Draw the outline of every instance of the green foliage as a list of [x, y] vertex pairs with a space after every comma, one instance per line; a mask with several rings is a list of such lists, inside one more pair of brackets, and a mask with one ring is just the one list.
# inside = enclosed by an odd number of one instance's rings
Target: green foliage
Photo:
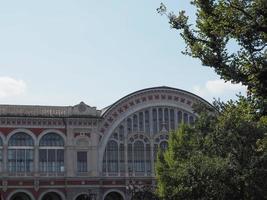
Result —
[[165, 153], [159, 152], [156, 168], [158, 183], [158, 192], [161, 197], [168, 200], [189, 199], [267, 199], [267, 150], [266, 145], [267, 121], [265, 116], [259, 121], [255, 115], [256, 111], [249, 100], [241, 96], [237, 102], [231, 101], [224, 103], [217, 102], [217, 111], [212, 114], [208, 114], [205, 106], [201, 111], [201, 106], [198, 107], [199, 117], [193, 128], [182, 124], [178, 131], [170, 133], [169, 146]]
[[157, 10], [159, 13], [167, 15], [172, 28], [180, 30], [181, 35], [186, 44], [186, 49], [183, 53], [201, 60], [203, 65], [211, 67], [220, 75], [222, 79], [236, 83], [241, 83], [247, 86], [257, 106], [263, 114], [267, 114], [267, 26], [267, 0], [193, 0], [192, 3], [197, 9], [195, 26], [188, 23], [188, 16], [186, 16], [185, 11], [181, 11], [176, 15], [172, 13], [168, 13], [166, 8], [163, 3]]

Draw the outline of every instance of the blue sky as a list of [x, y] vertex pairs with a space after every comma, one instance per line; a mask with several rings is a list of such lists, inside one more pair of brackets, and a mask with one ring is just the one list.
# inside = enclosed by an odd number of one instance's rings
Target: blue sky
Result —
[[[33, 0], [0, 1], [0, 104], [69, 105], [74, 105], [83, 101], [91, 106], [95, 106], [100, 109], [111, 104], [127, 94], [143, 88], [158, 86], [169, 86], [186, 90], [197, 94], [210, 101], [215, 97], [224, 100], [235, 97], [236, 93], [245, 89], [239, 85], [224, 84], [214, 72], [209, 68], [201, 66], [201, 63], [197, 60], [181, 54], [185, 46], [177, 31], [171, 29], [166, 18], [157, 14], [156, 10], [159, 6], [161, 1], [156, 0], [136, 1], [122, 0], [56, 0], [37, 1]], [[183, 9], [194, 19], [194, 10], [189, 1], [167, 0], [162, 2], [171, 10], [176, 11]]]

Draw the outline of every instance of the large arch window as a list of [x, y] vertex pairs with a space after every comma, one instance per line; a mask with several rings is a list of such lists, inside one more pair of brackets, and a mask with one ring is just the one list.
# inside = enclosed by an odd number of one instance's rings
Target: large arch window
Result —
[[128, 162], [129, 172], [137, 174], [140, 173], [144, 175], [146, 172], [146, 174], [150, 174], [151, 170], [151, 162], [150, 149], [150, 145], [149, 141], [145, 136], [136, 134], [137, 135], [135, 135], [129, 139], [128, 144]]
[[[112, 135], [110, 140], [109, 140], [105, 149], [105, 151], [103, 159], [103, 172], [107, 174], [118, 175], [116, 174], [121, 173], [125, 172], [125, 160], [124, 153], [125, 155], [124, 144], [124, 126], [120, 125]], [[118, 130], [119, 134], [117, 132]]]
[[[168, 132], [177, 128], [182, 123], [191, 123], [194, 121], [194, 117], [193, 113], [187, 112], [177, 107], [165, 105], [167, 106], [156, 106], [142, 109], [135, 112], [125, 118], [113, 131], [107, 143], [104, 154], [102, 171], [104, 175], [108, 175], [115, 176], [120, 175], [126, 171], [128, 171], [130, 175], [137, 176], [146, 176], [151, 174], [153, 166], [152, 165], [153, 161], [156, 161], [158, 149], [166, 150], [168, 146]], [[151, 146], [151, 142], [153, 139], [153, 146]]]
[[112, 140], [110, 140], [107, 145], [106, 148], [103, 160], [103, 171], [107, 173], [112, 172], [118, 172], [118, 145], [116, 141]]
[[62, 137], [56, 133], [46, 133], [41, 139], [39, 145], [39, 170], [42, 172], [56, 172], [56, 173], [60, 172], [64, 172], [64, 141]]
[[9, 172], [16, 173], [16, 172], [20, 173], [31, 172], [33, 171], [33, 160], [34, 144], [33, 140], [31, 136], [23, 132], [18, 132], [11, 136], [8, 143], [8, 168]]

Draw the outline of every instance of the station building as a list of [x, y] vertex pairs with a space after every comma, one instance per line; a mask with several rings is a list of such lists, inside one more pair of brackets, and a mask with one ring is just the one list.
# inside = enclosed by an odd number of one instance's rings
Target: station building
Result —
[[0, 198], [6, 200], [84, 200], [89, 193], [94, 195], [98, 200], [124, 200], [128, 199], [126, 187], [130, 180], [138, 184], [143, 185], [147, 184], [151, 185], [155, 184], [155, 171], [154, 166], [158, 149], [167, 149], [168, 134], [171, 130], [175, 130], [182, 123], [193, 123], [196, 117], [192, 107], [196, 103], [210, 104], [198, 96], [183, 90], [167, 87], [155, 87], [141, 90], [127, 95], [111, 105], [101, 110], [83, 103], [73, 106], [48, 106], [0, 105]]

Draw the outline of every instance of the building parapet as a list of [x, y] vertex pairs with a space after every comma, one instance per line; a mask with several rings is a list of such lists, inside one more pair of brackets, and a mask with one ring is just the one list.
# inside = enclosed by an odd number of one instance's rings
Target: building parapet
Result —
[[30, 116], [37, 117], [85, 117], [89, 116], [96, 117], [100, 116], [101, 112], [101, 111], [96, 109], [96, 107], [91, 107], [83, 102], [80, 103], [74, 106], [43, 106], [21, 105], [0, 105], [0, 116], [27, 116], [32, 117]]

